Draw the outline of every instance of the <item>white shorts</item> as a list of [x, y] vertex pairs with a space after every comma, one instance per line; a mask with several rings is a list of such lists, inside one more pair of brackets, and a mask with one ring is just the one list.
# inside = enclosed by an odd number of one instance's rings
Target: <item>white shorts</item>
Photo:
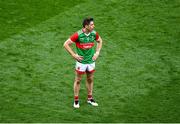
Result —
[[94, 62], [90, 64], [84, 64], [77, 61], [76, 64], [75, 69], [78, 74], [83, 74], [87, 72], [88, 73], [93, 73], [95, 70], [95, 62]]

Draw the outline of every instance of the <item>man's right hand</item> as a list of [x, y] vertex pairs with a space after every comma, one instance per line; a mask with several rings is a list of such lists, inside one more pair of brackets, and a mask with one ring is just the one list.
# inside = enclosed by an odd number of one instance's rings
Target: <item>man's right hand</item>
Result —
[[76, 54], [72, 57], [78, 61], [82, 61], [83, 60], [83, 56], [78, 56], [80, 55]]

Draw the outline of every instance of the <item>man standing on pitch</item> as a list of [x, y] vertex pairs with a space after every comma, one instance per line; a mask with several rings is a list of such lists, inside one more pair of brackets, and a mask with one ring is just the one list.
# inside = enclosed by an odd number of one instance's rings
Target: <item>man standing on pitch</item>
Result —
[[[87, 99], [87, 103], [91, 104], [93, 106], [98, 106], [98, 105], [95, 101], [92, 96], [93, 90], [93, 80], [95, 68], [95, 62], [99, 55], [102, 45], [102, 39], [94, 29], [94, 27], [95, 27], [93, 18], [89, 18], [89, 17], [84, 19], [82, 24], [83, 26], [83, 28], [79, 30], [79, 31], [75, 33], [66, 41], [65, 40], [64, 46], [65, 48], [76, 61], [75, 71], [74, 90], [74, 108], [78, 108], [80, 107], [79, 102], [79, 98], [80, 82], [82, 78], [82, 74], [85, 74], [85, 72], [87, 77], [86, 81], [86, 85], [88, 94]], [[73, 43], [77, 44], [76, 45], [76, 51], [77, 53], [74, 52], [70, 46]], [[94, 44], [97, 43], [97, 45]], [[96, 50], [95, 48], [96, 45]]]

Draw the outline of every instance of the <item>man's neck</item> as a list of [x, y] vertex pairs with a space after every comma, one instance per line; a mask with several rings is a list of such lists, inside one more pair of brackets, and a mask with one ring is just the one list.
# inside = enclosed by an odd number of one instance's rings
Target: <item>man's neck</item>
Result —
[[86, 28], [83, 28], [82, 31], [87, 35], [91, 34], [90, 33]]

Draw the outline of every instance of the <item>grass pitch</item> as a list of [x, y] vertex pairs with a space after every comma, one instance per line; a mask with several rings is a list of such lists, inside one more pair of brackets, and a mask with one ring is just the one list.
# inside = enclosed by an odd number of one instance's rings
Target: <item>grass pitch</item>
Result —
[[[95, 0], [77, 0], [73, 1], [57, 0], [13, 0], [0, 0], [0, 64], [0, 122], [61, 122], [170, 122], [180, 122], [180, 96], [180, 41], [180, 22], [180, 4], [179, 0], [133, 0], [103, 0], [99, 1]], [[74, 61], [66, 51], [62, 47], [65, 40], [73, 33], [81, 28], [82, 19], [87, 16], [94, 16], [96, 28], [103, 40], [103, 47], [99, 58], [96, 63], [96, 69], [94, 85], [94, 96], [99, 105], [97, 108], [87, 105], [86, 99], [85, 77], [81, 84], [80, 97], [80, 109], [73, 109], [73, 91], [74, 69]]]

